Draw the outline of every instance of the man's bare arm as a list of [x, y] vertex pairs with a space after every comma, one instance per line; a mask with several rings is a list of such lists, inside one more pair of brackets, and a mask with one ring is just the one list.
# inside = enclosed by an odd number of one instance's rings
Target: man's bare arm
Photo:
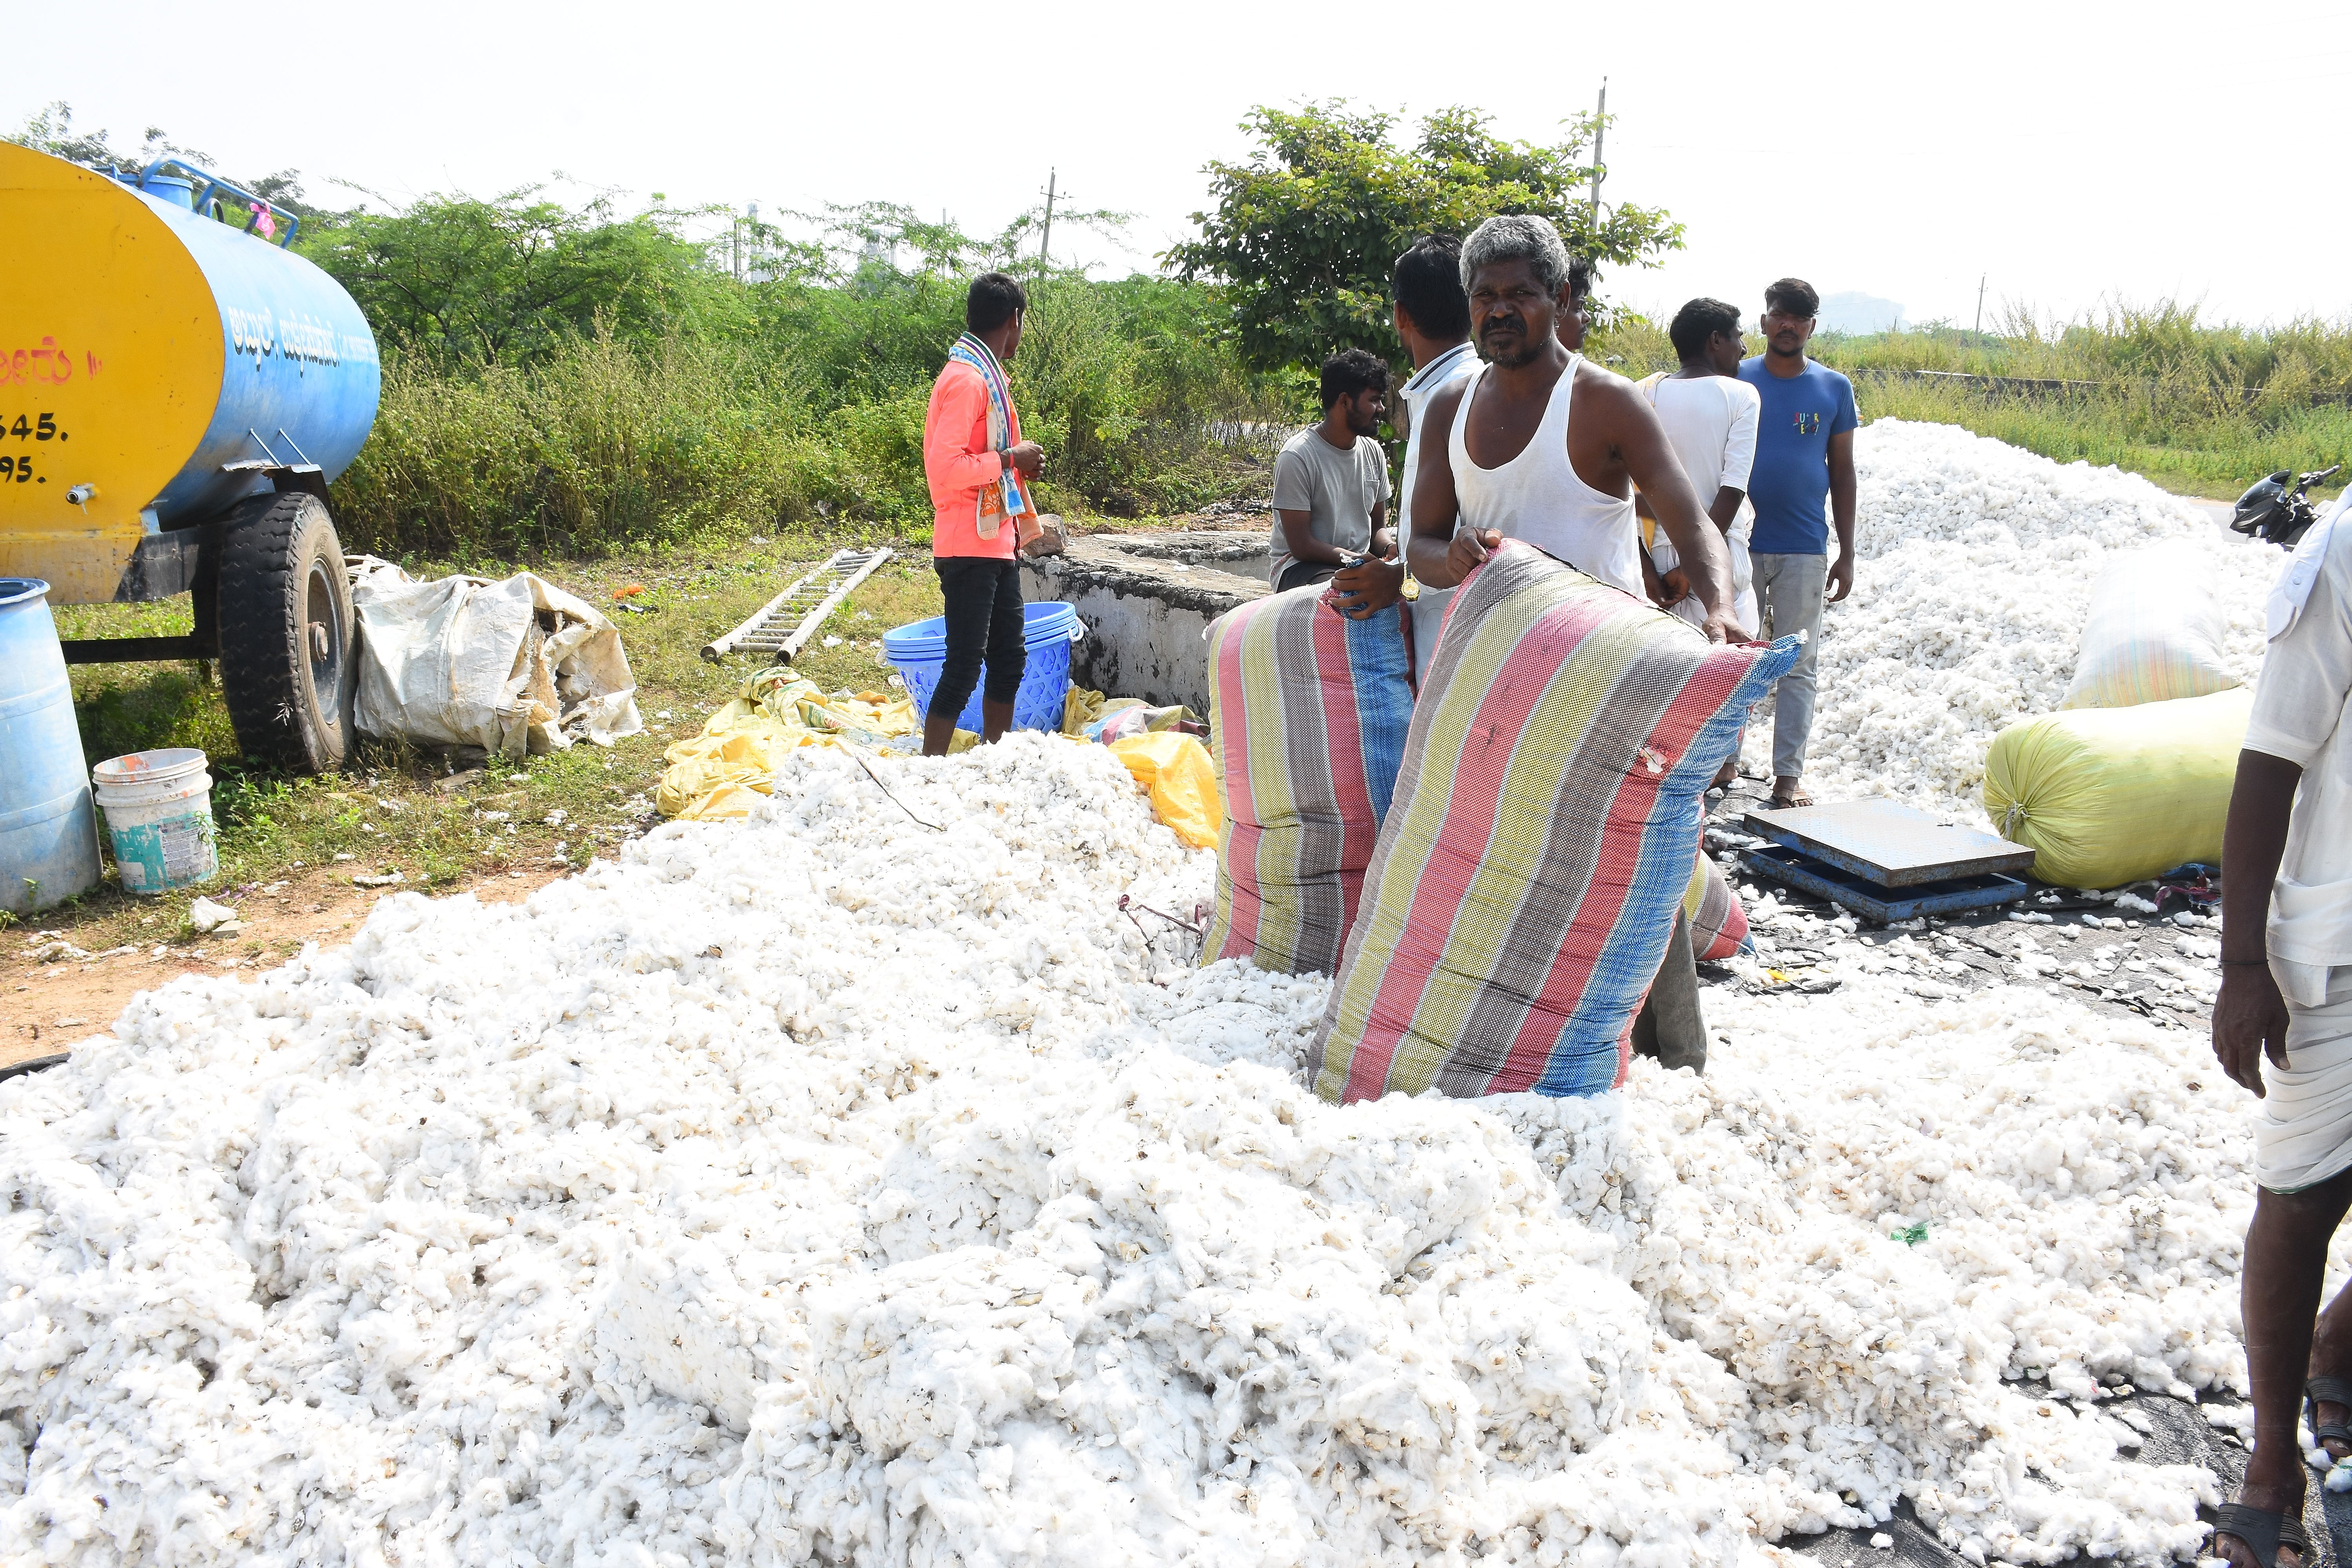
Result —
[[2231, 874], [2223, 879], [2223, 941], [2221, 987], [2211, 1014], [2214, 1056], [2230, 1078], [2260, 1097], [2264, 1093], [2260, 1062], [2264, 1054], [2282, 1068], [2288, 1065], [2285, 1040], [2289, 1012], [2267, 963], [2267, 918], [2271, 894], [2284, 854], [2294, 798], [2303, 770], [2291, 762], [2250, 749], [2242, 751], [2225, 825], [2223, 856]]
[[1827, 577], [1832, 589], [1827, 602], [1835, 603], [1846, 597], [1853, 587], [1857, 480], [1853, 450], [1853, 432], [1845, 430], [1830, 436], [1827, 451], [1830, 473], [1830, 496], [1832, 520], [1838, 542], [1838, 551]]
[[1456, 586], [1500, 540], [1491, 530], [1481, 539], [1475, 531], [1455, 531], [1460, 510], [1450, 460], [1450, 434], [1464, 398], [1458, 380], [1432, 400], [1421, 440], [1422, 457], [1412, 499], [1412, 536], [1406, 543], [1407, 561], [1414, 579], [1434, 589]]
[[1743, 489], [1728, 486], [1722, 486], [1707, 509], [1707, 514], [1719, 531], [1727, 534], [1736, 520], [1746, 493]]
[[1693, 593], [1708, 610], [1706, 631], [1710, 641], [1727, 641], [1731, 601], [1729, 560], [1722, 535], [1703, 512], [1680, 460], [1646, 401], [1628, 384], [1612, 376], [1578, 390], [1601, 394], [1591, 401], [1603, 415], [1612, 444], [1672, 542]]

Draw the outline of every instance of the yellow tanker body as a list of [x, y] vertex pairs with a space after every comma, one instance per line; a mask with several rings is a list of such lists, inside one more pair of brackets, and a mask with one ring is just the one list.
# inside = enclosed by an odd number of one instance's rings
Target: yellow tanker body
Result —
[[264, 236], [285, 219], [261, 201], [185, 164], [155, 165], [133, 181], [0, 142], [0, 574], [47, 581], [55, 603], [95, 603], [194, 594], [196, 631], [191, 637], [67, 641], [68, 663], [197, 657], [219, 659], [224, 694], [246, 752], [310, 772], [340, 766], [349, 742], [353, 620], [325, 486], [356, 456], [372, 425], [381, 384], [374, 338], [355, 302], [319, 268]]

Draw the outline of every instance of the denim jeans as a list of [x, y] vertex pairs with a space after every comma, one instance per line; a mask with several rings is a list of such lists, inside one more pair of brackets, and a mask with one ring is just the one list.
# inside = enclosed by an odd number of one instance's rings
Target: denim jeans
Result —
[[1797, 777], [1802, 774], [1816, 708], [1818, 655], [1829, 562], [1827, 554], [1755, 553], [1751, 559], [1764, 638], [1772, 639], [1803, 631], [1808, 637], [1794, 666], [1777, 682], [1773, 764], [1775, 777]]

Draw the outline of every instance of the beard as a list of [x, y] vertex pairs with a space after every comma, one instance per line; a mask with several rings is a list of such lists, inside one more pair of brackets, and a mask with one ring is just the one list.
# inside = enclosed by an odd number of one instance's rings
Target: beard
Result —
[[[1489, 362], [1504, 368], [1517, 368], [1531, 363], [1542, 353], [1545, 337], [1529, 331], [1527, 321], [1518, 318], [1505, 318], [1489, 322], [1480, 336], [1480, 347], [1486, 352]], [[1497, 346], [1491, 342], [1490, 334], [1498, 329], [1517, 335], [1516, 346]]]

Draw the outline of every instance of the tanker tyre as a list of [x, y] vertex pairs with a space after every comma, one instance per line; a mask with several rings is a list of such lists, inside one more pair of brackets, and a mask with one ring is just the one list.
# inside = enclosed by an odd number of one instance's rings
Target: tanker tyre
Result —
[[327, 506], [311, 494], [292, 491], [252, 498], [227, 519], [221, 540], [216, 596], [222, 693], [241, 749], [248, 756], [296, 773], [327, 773], [340, 770], [352, 752], [357, 667], [356, 622], [341, 546]]

